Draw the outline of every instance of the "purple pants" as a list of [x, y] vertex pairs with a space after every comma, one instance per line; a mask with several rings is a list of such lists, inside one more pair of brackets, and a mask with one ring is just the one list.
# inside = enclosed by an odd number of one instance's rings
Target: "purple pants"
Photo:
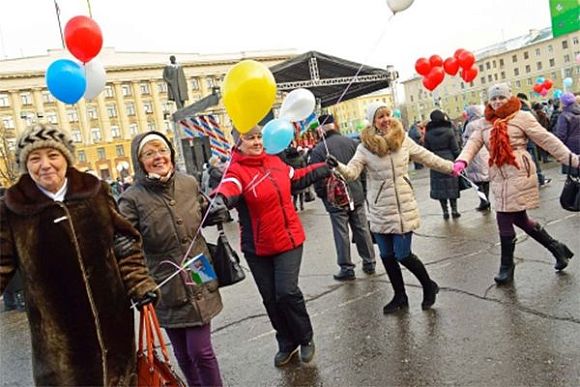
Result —
[[202, 326], [182, 328], [167, 328], [165, 329], [172, 344], [175, 356], [181, 369], [187, 380], [188, 386], [222, 386], [218, 362], [212, 347], [210, 323]]
[[500, 236], [507, 237], [515, 237], [516, 233], [513, 225], [518, 226], [518, 227], [528, 234], [533, 230], [533, 228], [536, 224], [536, 222], [529, 218], [526, 211], [524, 209], [523, 211], [513, 212], [498, 212], [496, 214], [499, 231]]

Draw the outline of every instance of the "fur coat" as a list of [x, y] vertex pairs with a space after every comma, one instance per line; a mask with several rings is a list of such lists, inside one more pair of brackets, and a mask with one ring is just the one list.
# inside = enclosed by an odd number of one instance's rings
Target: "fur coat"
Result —
[[[138, 299], [156, 286], [146, 268], [141, 250], [139, 233], [118, 213], [107, 186], [91, 175], [69, 168], [67, 172], [68, 188], [64, 202], [56, 202], [41, 192], [28, 174], [23, 175], [17, 183], [8, 190], [0, 202], [0, 291], [2, 292], [16, 269], [20, 268], [23, 279], [27, 313], [31, 332], [33, 374], [36, 385], [131, 385], [135, 383], [135, 345], [133, 312], [130, 308], [130, 298]], [[113, 240], [115, 233], [134, 237], [136, 242], [132, 253], [123, 257], [114, 257]]]

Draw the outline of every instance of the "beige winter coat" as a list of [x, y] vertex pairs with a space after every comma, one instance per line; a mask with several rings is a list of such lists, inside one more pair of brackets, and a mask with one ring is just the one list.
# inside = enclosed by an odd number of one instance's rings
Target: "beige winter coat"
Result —
[[[526, 150], [528, 138], [552, 155], [558, 162], [568, 165], [570, 151], [559, 139], [541, 126], [531, 113], [520, 110], [508, 123], [508, 135], [519, 169], [512, 165], [491, 166], [489, 170], [490, 184], [494, 199], [496, 212], [514, 212], [539, 207], [539, 191], [535, 165], [531, 155]], [[476, 124], [477, 128], [470, 137], [458, 159], [465, 161], [469, 164], [484, 144], [489, 151], [492, 124], [483, 118]], [[577, 156], [573, 156], [573, 166], [578, 164]]]
[[420, 163], [443, 173], [451, 173], [453, 163], [439, 157], [417, 144], [406, 135], [399, 121], [392, 120], [388, 134], [384, 136], [377, 135], [374, 128], [369, 127], [361, 133], [361, 143], [358, 147], [356, 153], [347, 165], [339, 164], [338, 171], [348, 180], [356, 179], [365, 168], [367, 175], [367, 198], [369, 209], [368, 217], [371, 231], [376, 233], [393, 234], [401, 234], [416, 230], [420, 225], [420, 216], [414, 193], [413, 187], [407, 173], [410, 160]]

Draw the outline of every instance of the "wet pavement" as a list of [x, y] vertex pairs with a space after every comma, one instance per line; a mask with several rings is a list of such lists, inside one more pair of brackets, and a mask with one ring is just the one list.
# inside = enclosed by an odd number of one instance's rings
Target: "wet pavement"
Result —
[[[361, 262], [353, 245], [357, 281], [339, 283], [331, 277], [337, 270], [330, 220], [320, 201], [306, 204], [306, 209], [301, 215], [307, 234], [300, 281], [314, 327], [317, 353], [312, 363], [304, 365], [296, 358], [280, 370], [272, 365], [276, 350], [275, 338], [251, 275], [243, 282], [221, 290], [225, 310], [212, 322], [213, 340], [225, 384], [233, 386], [433, 386], [449, 385], [466, 386], [521, 386], [525, 385], [580, 386], [580, 259], [576, 256], [562, 274], [555, 273], [551, 253], [519, 231], [515, 254], [517, 263], [514, 286], [496, 287], [493, 280], [499, 264], [499, 242], [494, 212], [480, 213], [474, 210], [478, 203], [476, 193], [464, 190], [459, 203], [460, 219], [444, 221], [437, 201], [429, 199], [429, 174], [427, 169], [411, 173], [422, 216], [422, 226], [415, 235], [413, 250], [423, 261], [441, 289], [434, 308], [428, 311], [421, 311], [422, 289], [409, 271], [403, 270], [410, 306], [408, 312], [386, 316], [382, 314], [382, 307], [392, 298], [392, 291], [380, 263], [376, 275], [368, 276], [362, 272]], [[31, 385], [30, 342], [25, 315], [17, 312], [0, 313], [0, 385]], [[564, 178], [552, 163], [546, 174], [554, 179], [549, 186], [541, 189], [541, 208], [529, 212], [555, 237], [566, 243], [575, 253], [580, 254], [580, 215], [561, 210], [558, 199]], [[235, 246], [239, 243], [235, 224], [229, 224], [226, 231]], [[203, 232], [210, 241], [216, 237], [213, 231]]]

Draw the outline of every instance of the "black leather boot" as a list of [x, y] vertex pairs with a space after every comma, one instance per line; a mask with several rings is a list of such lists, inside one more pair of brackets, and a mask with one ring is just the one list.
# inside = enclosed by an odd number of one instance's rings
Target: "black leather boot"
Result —
[[529, 233], [530, 236], [541, 244], [549, 250], [553, 254], [556, 259], [556, 263], [554, 267], [558, 271], [562, 270], [568, 266], [569, 260], [573, 257], [574, 253], [564, 244], [552, 238], [543, 227], [538, 224], [533, 228], [533, 231]]
[[445, 220], [449, 219], [449, 212], [446, 199], [441, 199], [439, 200], [443, 213], [443, 217]]
[[382, 256], [381, 258], [394, 291], [394, 297], [389, 303], [384, 306], [383, 311], [384, 314], [391, 314], [408, 308], [408, 299], [406, 293], [402, 274], [399, 263], [396, 260], [394, 256], [389, 256], [384, 258]]
[[436, 296], [439, 291], [438, 285], [430, 279], [425, 267], [418, 257], [412, 253], [410, 255], [404, 258], [401, 262], [420, 282], [423, 288], [423, 300], [421, 305], [423, 310], [430, 309], [436, 300]]
[[494, 278], [495, 282], [499, 285], [507, 284], [513, 282], [514, 272], [514, 252], [515, 248], [516, 238], [511, 236], [507, 237], [500, 236], [501, 248], [501, 262], [499, 272]]
[[457, 199], [450, 199], [451, 213], [453, 218], [457, 218], [461, 216], [462, 215], [458, 212], [457, 205]]

